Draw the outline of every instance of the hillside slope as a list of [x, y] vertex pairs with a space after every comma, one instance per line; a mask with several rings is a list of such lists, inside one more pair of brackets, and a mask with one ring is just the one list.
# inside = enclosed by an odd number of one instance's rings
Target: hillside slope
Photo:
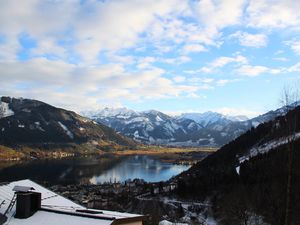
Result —
[[46, 149], [54, 147], [63, 147], [68, 145], [90, 143], [100, 149], [106, 146], [132, 147], [136, 144], [131, 140], [117, 133], [112, 129], [104, 125], [95, 122], [89, 119], [83, 117], [73, 112], [58, 108], [39, 101], [26, 99], [19, 99], [7, 97], [0, 97], [0, 145], [3, 145], [13, 147], [28, 146], [39, 147]]
[[187, 198], [209, 199], [213, 205], [215, 215], [221, 224], [284, 224], [286, 212], [288, 174], [290, 174], [291, 182], [289, 196], [291, 201], [289, 205], [289, 224], [300, 224], [300, 156], [299, 147], [300, 141], [299, 137], [300, 127], [300, 106], [289, 112], [286, 116], [277, 117], [272, 121], [261, 124], [257, 128], [253, 128], [194, 166], [185, 172], [176, 177], [178, 184], [178, 188], [177, 193], [181, 196]]

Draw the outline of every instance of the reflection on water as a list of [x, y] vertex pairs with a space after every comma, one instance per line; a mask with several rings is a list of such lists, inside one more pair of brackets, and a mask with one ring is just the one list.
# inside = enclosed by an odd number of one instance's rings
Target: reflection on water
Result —
[[116, 181], [120, 181], [122, 182], [129, 179], [139, 178], [149, 182], [155, 182], [168, 180], [170, 178], [189, 168], [189, 166], [181, 165], [175, 165], [171, 163], [166, 162], [162, 162], [154, 158], [147, 156], [138, 155], [136, 156], [130, 157], [124, 160], [112, 168], [106, 171], [100, 175], [96, 175], [89, 181], [95, 184], [100, 183], [112, 181], [112, 182]]
[[10, 181], [22, 179], [30, 179], [41, 183], [60, 184], [67, 184], [90, 183], [97, 184], [105, 182], [124, 181], [128, 179], [132, 179], [139, 178], [149, 182], [164, 181], [181, 172], [189, 168], [188, 166], [180, 165], [175, 165], [171, 163], [161, 161], [156, 158], [149, 156], [106, 156], [98, 159], [92, 158], [74, 158], [55, 160], [38, 160], [22, 163], [18, 163], [14, 165], [4, 166], [0, 164], [0, 181]]

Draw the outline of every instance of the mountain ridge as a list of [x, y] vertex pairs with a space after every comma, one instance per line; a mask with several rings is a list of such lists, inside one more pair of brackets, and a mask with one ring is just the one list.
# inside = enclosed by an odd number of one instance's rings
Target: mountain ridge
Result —
[[92, 145], [97, 149], [103, 149], [115, 146], [132, 147], [136, 144], [131, 140], [117, 133], [111, 128], [79, 115], [74, 112], [55, 107], [43, 102], [29, 99], [5, 97], [0, 97], [0, 144], [6, 146], [14, 147], [27, 146], [42, 148], [47, 149], [53, 146], [63, 148], [66, 146], [70, 146], [84, 144], [88, 143]]
[[[104, 124], [112, 128], [118, 132], [139, 142], [146, 144], [153, 144], [175, 146], [215, 147], [219, 147], [230, 142], [253, 127], [257, 127], [261, 123], [268, 121], [284, 113], [282, 108], [277, 109], [247, 120], [245, 116], [233, 116], [223, 115], [219, 113], [210, 111], [203, 113], [184, 113], [178, 116], [171, 116], [155, 110], [150, 110], [138, 112], [127, 108], [104, 108], [96, 113], [90, 114], [89, 118]], [[154, 118], [153, 115], [158, 117]]]

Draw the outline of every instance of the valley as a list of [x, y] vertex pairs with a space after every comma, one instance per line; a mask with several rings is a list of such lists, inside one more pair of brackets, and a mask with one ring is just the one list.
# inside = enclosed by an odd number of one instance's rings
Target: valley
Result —
[[[134, 213], [149, 214], [146, 224], [155, 224], [164, 219], [182, 223], [211, 225], [216, 224], [244, 224], [281, 225], [285, 219], [287, 206], [289, 219], [295, 225], [299, 219], [299, 170], [299, 137], [300, 127], [299, 122], [300, 108], [297, 101], [286, 112], [284, 107], [245, 121], [227, 121], [231, 119], [211, 113], [205, 114], [206, 122], [200, 115], [188, 114], [185, 118], [171, 117], [156, 111], [134, 113], [124, 110], [119, 110], [117, 115], [105, 117], [116, 121], [105, 125], [97, 118], [89, 118], [33, 100], [2, 97], [0, 125], [1, 134], [0, 139], [0, 181], [6, 181], [29, 178], [46, 186], [63, 195], [89, 207], [122, 211]], [[215, 142], [224, 130], [233, 134], [221, 148]], [[200, 133], [207, 135], [213, 142], [203, 144], [199, 143]], [[159, 139], [142, 139], [141, 133], [146, 135], [155, 134], [159, 135]], [[134, 134], [124, 132], [127, 128], [126, 122]], [[242, 133], [235, 137], [231, 130]], [[174, 134], [178, 139], [167, 139]], [[194, 141], [183, 139], [195, 137]], [[182, 142], [177, 146], [179, 138]], [[288, 187], [289, 193], [285, 193]]]

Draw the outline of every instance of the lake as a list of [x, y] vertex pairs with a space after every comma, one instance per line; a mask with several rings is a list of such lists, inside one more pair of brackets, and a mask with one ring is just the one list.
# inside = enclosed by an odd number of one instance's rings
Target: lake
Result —
[[148, 182], [154, 182], [165, 181], [187, 169], [191, 166], [185, 165], [178, 165], [168, 162], [162, 161], [157, 157], [146, 155], [124, 156], [113, 156], [104, 156], [97, 159], [89, 157], [83, 158], [70, 158], [51, 160], [36, 160], [14, 164], [0, 163], [0, 182], [24, 179], [29, 179], [41, 183], [47, 183], [52, 185], [57, 184], [74, 184], [85, 183], [98, 184], [106, 182], [113, 182], [118, 181], [123, 182], [129, 179], [134, 179], [136, 178], [143, 179]]

